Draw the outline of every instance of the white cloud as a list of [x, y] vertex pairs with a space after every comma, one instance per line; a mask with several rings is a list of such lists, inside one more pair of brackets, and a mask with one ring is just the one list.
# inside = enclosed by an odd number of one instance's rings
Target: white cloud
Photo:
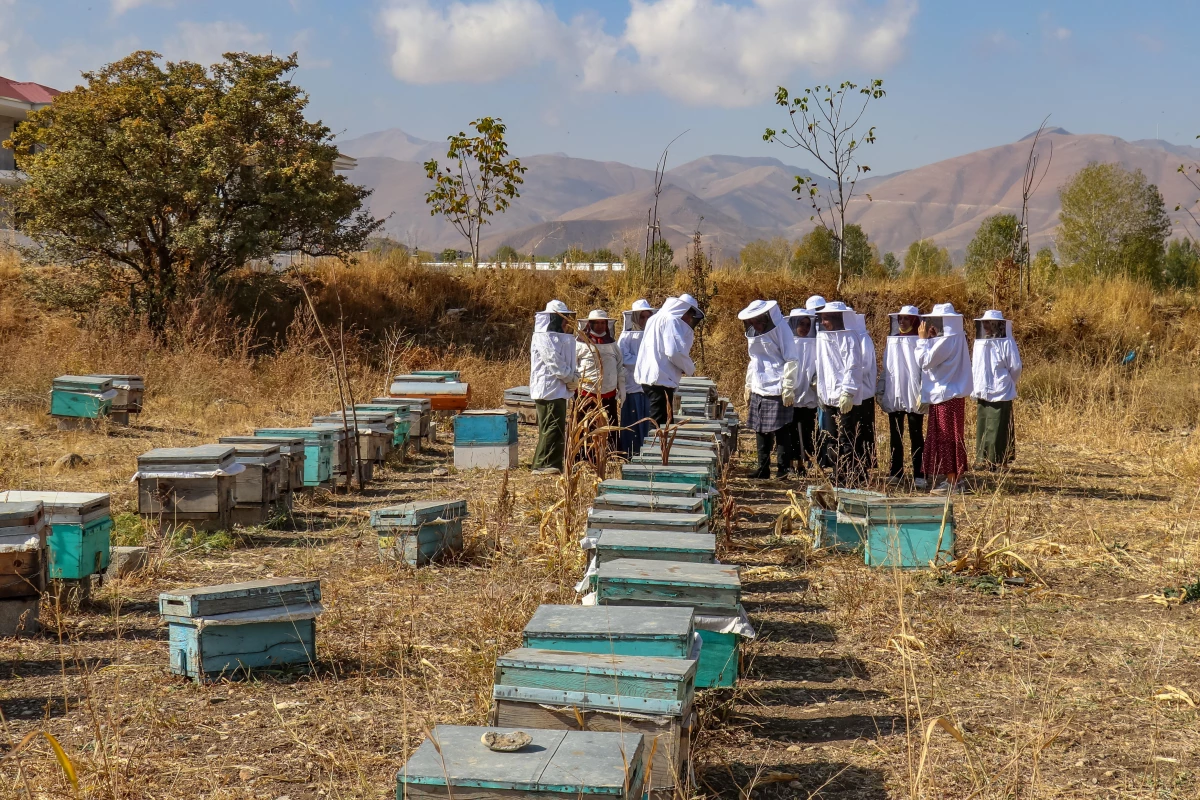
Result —
[[598, 17], [580, 16], [566, 23], [548, 5], [536, 0], [482, 0], [470, 3], [457, 1], [438, 9], [427, 0], [394, 0], [381, 17], [393, 43], [392, 70], [397, 79], [412, 83], [485, 82], [499, 79], [548, 61], [554, 63], [560, 75], [573, 75], [576, 86], [591, 90], [655, 90], [695, 105], [739, 106], [757, 103], [772, 96], [775, 86], [802, 70], [821, 75], [841, 67], [878, 72], [900, 57], [916, 7], [915, 0], [891, 0], [870, 6], [860, 0], [750, 0], [749, 4], [720, 0], [633, 0], [621, 36], [608, 35]]
[[1060, 41], [1064, 41], [1070, 38], [1071, 34], [1071, 30], [1065, 27], [1056, 27], [1051, 33], [1052, 37]]
[[268, 38], [262, 34], [253, 32], [240, 22], [219, 21], [208, 23], [185, 21], [178, 24], [175, 34], [164, 42], [163, 53], [169, 60], [190, 60], [206, 66], [221, 61], [225, 52], [263, 52]]
[[112, 9], [114, 14], [118, 16], [136, 8], [149, 5], [170, 6], [174, 5], [173, 0], [111, 0]]

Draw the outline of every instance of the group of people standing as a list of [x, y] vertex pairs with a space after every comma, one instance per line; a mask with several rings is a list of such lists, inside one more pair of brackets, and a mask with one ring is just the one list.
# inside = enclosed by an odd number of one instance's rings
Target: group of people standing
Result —
[[898, 484], [905, 476], [904, 440], [907, 429], [914, 487], [942, 493], [955, 491], [969, 464], [965, 442], [965, 397], [977, 399], [976, 463], [986, 470], [1009, 463], [1016, 452], [1012, 408], [1022, 364], [1009, 321], [992, 309], [976, 321], [974, 352], [970, 354], [962, 317], [949, 303], [935, 305], [928, 315], [909, 305], [889, 315], [890, 327], [881, 370], [864, 315], [844, 303], [814, 296], [784, 317], [776, 301], [756, 300], [739, 313], [748, 341], [749, 360], [745, 382], [749, 428], [757, 434], [757, 462], [754, 478], [769, 479], [773, 454], [777, 477], [785, 478], [814, 464], [828, 472], [837, 486], [864, 486], [876, 464], [876, 404], [888, 415], [891, 453], [889, 480]]
[[[976, 465], [994, 469], [1013, 460], [1015, 439], [1012, 406], [1022, 365], [1010, 322], [994, 309], [975, 321], [974, 351], [970, 353], [962, 317], [950, 303], [938, 304], [926, 315], [910, 304], [892, 315], [881, 369], [865, 317], [843, 302], [815, 296], [785, 316], [776, 300], [756, 300], [740, 312], [750, 356], [744, 384], [749, 428], [756, 433], [757, 459], [752, 478], [769, 479], [774, 455], [776, 475], [781, 479], [814, 465], [829, 471], [835, 486], [864, 486], [876, 465], [876, 404], [888, 415], [890, 438], [889, 481], [900, 482], [905, 478], [904, 442], [906, 429], [914, 488], [952, 493], [969, 466], [965, 443], [965, 397], [977, 400]], [[705, 317], [695, 299], [685, 293], [654, 308], [643, 298], [624, 313], [620, 337], [614, 337], [614, 320], [602, 309], [592, 310], [576, 331], [576, 314], [554, 299], [536, 317], [531, 349], [530, 394], [536, 405], [539, 435], [533, 470], [544, 474], [562, 471], [568, 397], [595, 398], [611, 426], [620, 423], [611, 443], [620, 454], [637, 454], [653, 423], [667, 425], [679, 380], [696, 372], [690, 355], [695, 328]]]

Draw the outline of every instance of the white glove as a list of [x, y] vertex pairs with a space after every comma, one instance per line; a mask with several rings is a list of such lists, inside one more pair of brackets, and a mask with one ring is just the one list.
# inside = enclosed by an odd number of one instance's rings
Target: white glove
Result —
[[569, 390], [575, 391], [579, 388], [580, 382], [580, 376], [576, 373], [572, 373], [563, 381]]
[[782, 389], [783, 405], [786, 407], [793, 407], [795, 400], [796, 387], [799, 370], [799, 366], [798, 362], [792, 361], [785, 362], [782, 379]]
[[925, 414], [928, 408], [926, 403], [922, 401], [918, 401], [915, 413], [920, 414]]
[[744, 401], [748, 406], [751, 396], [751, 385], [750, 372], [748, 367], [745, 378], [744, 391]]
[[853, 398], [851, 394], [847, 393], [843, 393], [839, 399], [838, 404], [838, 408], [841, 413], [844, 414], [849, 412], [853, 406]]

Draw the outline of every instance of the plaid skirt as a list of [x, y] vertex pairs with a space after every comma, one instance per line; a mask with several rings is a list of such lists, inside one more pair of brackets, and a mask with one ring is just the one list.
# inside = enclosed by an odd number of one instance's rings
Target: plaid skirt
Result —
[[922, 457], [925, 476], [954, 474], [963, 475], [969, 467], [965, 445], [965, 398], [955, 398], [942, 403], [930, 405], [927, 417], [927, 429]]
[[782, 395], [770, 396], [764, 396], [752, 393], [750, 397], [748, 420], [749, 429], [758, 433], [770, 433], [778, 430], [793, 422], [793, 408], [782, 405]]

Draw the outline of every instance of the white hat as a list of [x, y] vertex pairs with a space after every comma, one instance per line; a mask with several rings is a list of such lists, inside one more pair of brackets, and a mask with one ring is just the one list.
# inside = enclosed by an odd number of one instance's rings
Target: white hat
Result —
[[952, 303], [943, 303], [939, 304], [935, 304], [931, 313], [929, 316], [946, 316], [957, 315], [957, 314]]
[[632, 305], [632, 311], [655, 311], [658, 310], [651, 306], [647, 300], [643, 299], [637, 299]]
[[805, 306], [807, 310], [815, 311], [825, 306], [826, 302], [825, 298], [819, 295], [812, 295], [806, 302]]
[[920, 316], [920, 312], [918, 307], [913, 305], [905, 305], [894, 315], [916, 316]]
[[845, 312], [850, 310], [844, 302], [840, 301], [834, 301], [827, 303], [817, 311], [818, 314], [827, 313], [832, 313]]
[[548, 312], [562, 314], [570, 314], [572, 313], [564, 302], [557, 300], [552, 300], [546, 304], [545, 312]]
[[984, 321], [1002, 321], [1005, 319], [1002, 312], [998, 310], [992, 309], [984, 312], [979, 320]]
[[607, 311], [603, 309], [594, 309], [588, 315], [585, 321], [594, 321], [598, 320], [613, 321], [612, 317], [608, 316]]
[[789, 312], [788, 317], [795, 317], [800, 316], [815, 317], [817, 313], [813, 310], [805, 308], [794, 308]]
[[705, 314], [694, 297], [690, 294], [684, 292], [678, 299], [692, 308], [695, 313], [694, 315], [697, 320], [701, 320], [705, 318]]
[[776, 301], [769, 301], [760, 299], [752, 302], [737, 315], [739, 320], [746, 321], [763, 315], [769, 313], [773, 305], [777, 305]]

